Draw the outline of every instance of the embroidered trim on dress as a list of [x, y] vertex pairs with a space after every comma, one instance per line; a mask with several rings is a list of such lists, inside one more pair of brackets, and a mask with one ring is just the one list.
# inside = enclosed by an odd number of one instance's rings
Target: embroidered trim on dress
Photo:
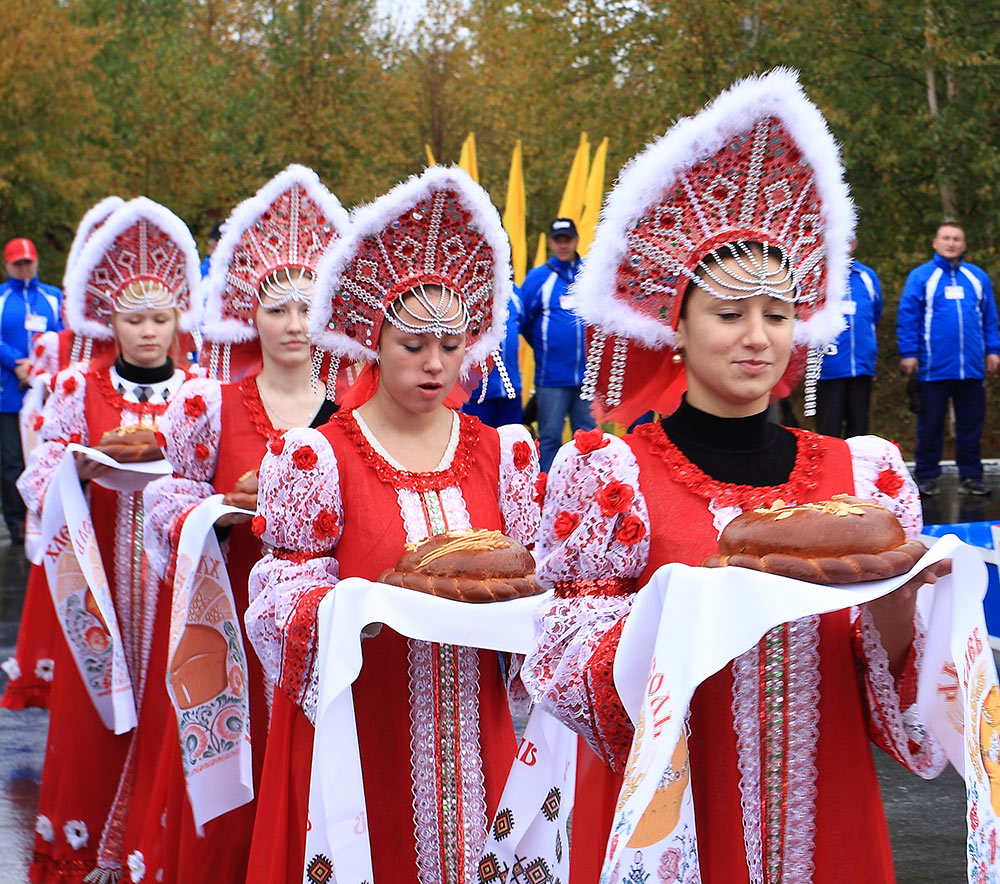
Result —
[[268, 442], [280, 438], [284, 431], [275, 428], [268, 417], [256, 383], [257, 373], [240, 379], [237, 385], [245, 406], [248, 415], [256, 431]]
[[786, 501], [804, 499], [818, 484], [818, 472], [823, 459], [817, 434], [794, 428], [786, 428], [795, 436], [797, 447], [795, 464], [787, 482], [781, 485], [760, 487], [721, 482], [713, 479], [688, 459], [671, 441], [659, 423], [655, 422], [637, 427], [635, 433], [647, 441], [651, 451], [665, 462], [670, 477], [696, 494], [721, 506], [740, 506], [744, 511], [762, 506], [768, 506], [779, 498]]
[[[142, 417], [148, 415], [158, 417], [164, 414], [170, 402], [164, 402], [155, 404], [134, 402], [127, 399], [114, 388], [108, 368], [88, 373], [87, 377], [97, 385], [101, 398], [107, 403], [121, 410], [137, 414], [140, 418], [139, 423], [156, 423], [142, 421]], [[185, 372], [184, 379], [189, 379], [189, 375]]]
[[610, 577], [606, 578], [588, 579], [582, 578], [571, 580], [559, 581], [554, 584], [554, 593], [556, 598], [572, 598], [582, 596], [595, 596], [599, 597], [614, 596], [630, 596], [635, 594], [637, 581], [633, 578]]
[[420, 492], [460, 485], [474, 462], [480, 435], [480, 425], [477, 419], [458, 412], [459, 426], [459, 440], [450, 464], [446, 469], [428, 472], [412, 472], [396, 469], [375, 450], [362, 432], [352, 411], [342, 411], [334, 415], [330, 422], [340, 421], [347, 437], [355, 446], [364, 462], [373, 469], [380, 480], [398, 490], [405, 489]]

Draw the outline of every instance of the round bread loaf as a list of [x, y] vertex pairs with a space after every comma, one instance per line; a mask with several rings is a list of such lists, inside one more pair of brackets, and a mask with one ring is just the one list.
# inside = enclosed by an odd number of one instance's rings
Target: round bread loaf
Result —
[[395, 569], [387, 570], [377, 579], [381, 582], [454, 600], [477, 603], [507, 600], [535, 595], [543, 591], [538, 585], [534, 574], [535, 566], [533, 557], [523, 545], [497, 531], [481, 530], [462, 530], [435, 535], [417, 544], [408, 544]]
[[106, 432], [95, 447], [98, 450], [121, 463], [149, 462], [163, 459], [163, 454], [156, 442], [154, 429], [146, 426], [131, 425], [117, 428]]
[[907, 572], [927, 550], [921, 542], [907, 539], [899, 522], [891, 512], [877, 503], [846, 495], [837, 495], [828, 502], [786, 506], [779, 500], [771, 507], [743, 513], [727, 525], [720, 538], [719, 553], [709, 557], [703, 564], [707, 567], [742, 567], [816, 583], [845, 584], [892, 577]]
[[224, 496], [223, 504], [253, 511], [257, 510], [257, 505], [259, 482], [257, 473], [253, 471], [246, 471], [237, 481], [232, 490]]

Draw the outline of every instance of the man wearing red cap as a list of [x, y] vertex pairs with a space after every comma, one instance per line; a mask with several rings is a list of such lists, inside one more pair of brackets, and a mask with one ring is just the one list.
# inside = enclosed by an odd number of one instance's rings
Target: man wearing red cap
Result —
[[16, 238], [7, 243], [4, 253], [8, 281], [0, 286], [0, 503], [5, 521], [13, 543], [23, 543], [25, 506], [14, 484], [24, 467], [18, 417], [27, 383], [30, 364], [28, 356], [32, 340], [42, 332], [60, 329], [61, 289], [41, 282], [37, 278], [38, 260], [37, 250], [30, 239]]

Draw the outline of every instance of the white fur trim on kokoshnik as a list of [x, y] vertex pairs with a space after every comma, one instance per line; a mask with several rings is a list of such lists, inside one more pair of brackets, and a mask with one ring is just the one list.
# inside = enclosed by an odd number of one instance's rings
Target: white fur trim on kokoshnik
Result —
[[[577, 311], [588, 324], [656, 350], [673, 345], [678, 291], [683, 291], [694, 262], [722, 241], [760, 238], [782, 247], [800, 276], [799, 286], [807, 298], [800, 307], [813, 315], [796, 323], [796, 342], [814, 347], [834, 339], [843, 327], [841, 304], [849, 273], [849, 244], [854, 232], [854, 210], [844, 178], [838, 148], [819, 110], [804, 94], [795, 71], [781, 68], [738, 82], [693, 117], [682, 119], [624, 167], [602, 210], [593, 243], [576, 285]], [[795, 168], [793, 175], [809, 175], [808, 185], [796, 192], [784, 180], [761, 177], [761, 167], [780, 166], [780, 153], [763, 153], [777, 143], [782, 151], [790, 141], [805, 163]], [[811, 217], [807, 205], [818, 198], [818, 218]], [[730, 166], [735, 156], [758, 160]], [[773, 208], [787, 198], [783, 209]]]
[[78, 335], [104, 340], [112, 340], [111, 316], [115, 299], [128, 283], [139, 279], [156, 281], [172, 292], [180, 312], [180, 330], [189, 332], [197, 328], [200, 318], [200, 299], [198, 295], [200, 280], [198, 252], [190, 232], [185, 223], [170, 210], [145, 197], [138, 197], [118, 208], [87, 240], [75, 265], [68, 268], [64, 282], [64, 296], [68, 326]]
[[404, 182], [370, 204], [358, 208], [352, 213], [350, 234], [335, 243], [321, 261], [309, 327], [315, 345], [356, 362], [372, 362], [386, 308], [396, 297], [423, 284], [444, 286], [463, 297], [470, 316], [464, 370], [485, 360], [503, 341], [507, 304], [512, 292], [509, 243], [498, 214], [487, 193], [458, 167], [435, 166]]
[[[118, 196], [112, 195], [101, 200], [85, 213], [79, 224], [68, 254], [66, 266], [66, 272], [76, 263], [84, 246], [94, 231], [100, 227], [112, 213], [125, 204], [125, 200]], [[64, 274], [64, 289], [66, 284]]]
[[[203, 284], [205, 314], [202, 329], [206, 341], [222, 344], [234, 344], [256, 339], [257, 333], [252, 319], [256, 310], [260, 283], [269, 273], [287, 268], [305, 268], [315, 272], [321, 257], [332, 241], [345, 235], [350, 225], [348, 214], [336, 196], [323, 185], [314, 170], [293, 163], [269, 181], [253, 196], [239, 204], [222, 227], [222, 234], [210, 262], [210, 271]], [[278, 217], [264, 217], [277, 203], [287, 201], [287, 212]]]

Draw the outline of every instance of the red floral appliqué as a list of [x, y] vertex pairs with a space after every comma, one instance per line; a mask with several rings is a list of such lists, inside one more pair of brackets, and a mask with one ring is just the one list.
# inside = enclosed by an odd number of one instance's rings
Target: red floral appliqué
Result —
[[580, 519], [579, 515], [564, 510], [559, 513], [554, 521], [553, 530], [555, 536], [557, 540], [561, 541], [567, 538], [576, 528], [579, 523]]
[[34, 417], [32, 424], [33, 430], [37, 432], [42, 426], [44, 422], [43, 416], [39, 414]]
[[209, 456], [209, 449], [202, 443], [198, 443], [194, 449], [194, 456], [199, 460], [206, 460]]
[[259, 539], [261, 538], [266, 529], [266, 520], [264, 516], [258, 514], [254, 516], [251, 522], [251, 529], [253, 534]]
[[314, 522], [314, 527], [317, 538], [326, 540], [336, 538], [340, 532], [337, 515], [324, 508], [319, 511]]
[[522, 440], [518, 440], [512, 445], [513, 459], [514, 466], [519, 470], [523, 470], [527, 468], [531, 460], [531, 448], [529, 444]]
[[271, 453], [276, 456], [280, 455], [283, 451], [285, 446], [285, 440], [283, 436], [282, 436], [272, 439], [268, 446]]
[[884, 494], [890, 497], [895, 498], [903, 486], [903, 479], [896, 471], [886, 468], [879, 473], [875, 481], [875, 487]]
[[574, 434], [574, 443], [580, 453], [586, 454], [605, 447], [609, 444], [609, 440], [600, 428], [596, 428], [590, 431], [577, 430]]
[[159, 448], [162, 450], [166, 449], [167, 440], [164, 434], [157, 429], [154, 433], [154, 440]]
[[207, 406], [204, 399], [201, 395], [193, 395], [185, 399], [184, 404], [184, 412], [187, 417], [192, 418], [196, 418], [204, 414], [207, 410]]
[[544, 499], [547, 487], [547, 473], [541, 472], [537, 477], [534, 484], [534, 494], [533, 499], [540, 507], [544, 504]]
[[77, 379], [75, 377], [71, 376], [64, 381], [62, 387], [64, 394], [72, 394], [77, 389], [78, 383]]
[[631, 546], [636, 544], [642, 540], [646, 533], [646, 527], [641, 518], [633, 513], [628, 515], [622, 520], [621, 524], [615, 533], [615, 537], [624, 545]]
[[634, 490], [631, 485], [617, 481], [612, 481], [596, 492], [595, 498], [603, 514], [609, 517], [623, 513], [630, 509], [634, 498]]
[[315, 452], [310, 446], [306, 445], [295, 450], [292, 455], [293, 462], [298, 469], [303, 470], [310, 470], [316, 465], [318, 458]]
[[79, 444], [82, 438], [81, 433], [75, 432], [69, 435], [69, 443], [74, 444]]

